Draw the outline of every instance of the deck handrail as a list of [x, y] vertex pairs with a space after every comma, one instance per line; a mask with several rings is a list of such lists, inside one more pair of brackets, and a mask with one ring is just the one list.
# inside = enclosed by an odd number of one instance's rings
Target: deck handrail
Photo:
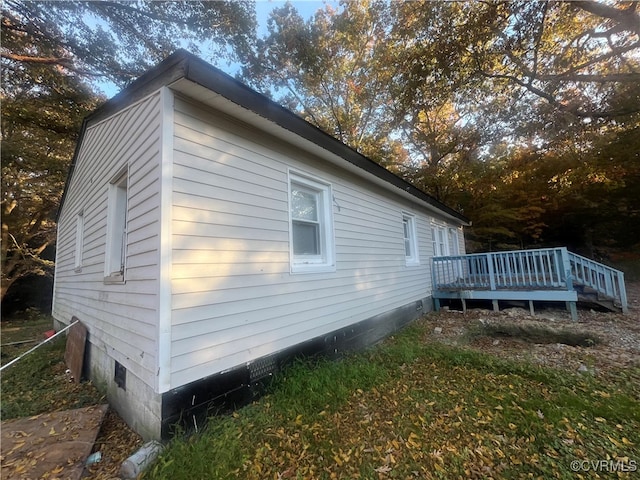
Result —
[[572, 275], [577, 283], [581, 284], [618, 301], [624, 314], [628, 312], [628, 303], [624, 279], [624, 272], [572, 252], [568, 252]]
[[434, 290], [463, 289], [509, 290], [528, 289], [552, 289], [574, 291], [574, 284], [588, 287], [617, 301], [625, 314], [628, 308], [623, 272], [568, 251], [565, 247], [480, 253], [461, 255], [433, 257], [432, 277]]
[[550, 248], [544, 249], [481, 253], [439, 257], [433, 257], [434, 289], [449, 286], [476, 288], [489, 288], [490, 290], [539, 287], [544, 288], [567, 288], [567, 275], [568, 265], [565, 261], [564, 248]]

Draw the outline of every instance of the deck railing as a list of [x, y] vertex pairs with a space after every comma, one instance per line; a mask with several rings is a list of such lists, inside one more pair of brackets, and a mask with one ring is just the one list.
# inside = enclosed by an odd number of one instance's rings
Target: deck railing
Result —
[[623, 311], [627, 311], [627, 301], [624, 283], [624, 274], [617, 270], [572, 253], [563, 247], [555, 248], [485, 253], [439, 257], [433, 257], [433, 282], [434, 290], [480, 289], [485, 290], [574, 290], [574, 284], [591, 288], [615, 300], [620, 304]]
[[612, 268], [582, 256], [568, 252], [571, 269], [571, 273], [576, 283], [592, 289], [618, 301], [623, 311], [627, 314], [628, 305], [623, 272]]
[[567, 272], [569, 265], [564, 262], [563, 248], [483, 253], [442, 257], [434, 257], [433, 262], [434, 288], [438, 289], [447, 288], [485, 288], [490, 290], [524, 288], [562, 288], [567, 287]]

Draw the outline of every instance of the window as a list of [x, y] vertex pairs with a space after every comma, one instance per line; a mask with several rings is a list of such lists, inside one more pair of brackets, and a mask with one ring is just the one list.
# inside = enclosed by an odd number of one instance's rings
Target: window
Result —
[[124, 282], [126, 252], [127, 230], [127, 171], [120, 174], [109, 186], [108, 201], [107, 235], [106, 244], [105, 273], [105, 281], [112, 282]]
[[449, 228], [449, 233], [451, 248], [451, 254], [455, 256], [460, 255], [459, 238], [457, 229], [453, 228]]
[[335, 271], [330, 184], [289, 172], [290, 238], [291, 272], [299, 272]]
[[83, 246], [84, 226], [84, 212], [79, 212], [76, 217], [75, 243], [74, 262], [74, 268], [76, 271], [80, 271], [82, 267]]
[[448, 256], [449, 252], [446, 228], [442, 226], [432, 225], [431, 229], [432, 233], [433, 249], [433, 255], [437, 257], [438, 256]]
[[415, 216], [408, 214], [403, 214], [402, 220], [403, 222], [404, 242], [406, 265], [419, 265], [419, 260], [415, 222]]

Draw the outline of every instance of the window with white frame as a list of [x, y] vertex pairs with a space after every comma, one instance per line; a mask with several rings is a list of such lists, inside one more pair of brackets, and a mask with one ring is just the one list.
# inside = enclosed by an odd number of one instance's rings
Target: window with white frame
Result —
[[416, 232], [415, 217], [404, 212], [402, 217], [404, 240], [405, 254], [406, 265], [419, 265], [419, 258], [417, 238]]
[[306, 272], [331, 271], [335, 270], [331, 200], [331, 185], [317, 179], [290, 172], [289, 173], [290, 240], [291, 272]]
[[455, 228], [451, 228], [449, 229], [449, 233], [451, 248], [451, 255], [452, 255], [456, 256], [460, 254], [460, 250], [458, 230]]
[[447, 232], [445, 227], [437, 225], [432, 225], [431, 230], [432, 234], [433, 248], [433, 255], [437, 257], [440, 256], [449, 256], [449, 246], [447, 240]]
[[120, 174], [109, 184], [108, 201], [107, 231], [105, 265], [105, 281], [120, 282], [124, 281], [126, 255], [127, 233], [127, 172], [125, 171]]
[[80, 271], [82, 267], [83, 248], [84, 238], [84, 214], [82, 211], [76, 215], [75, 230], [75, 241], [74, 264], [74, 268], [76, 271]]

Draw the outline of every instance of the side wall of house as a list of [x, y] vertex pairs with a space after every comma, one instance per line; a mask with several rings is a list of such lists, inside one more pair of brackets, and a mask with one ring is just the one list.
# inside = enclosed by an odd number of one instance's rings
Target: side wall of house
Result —
[[[150, 438], [159, 436], [160, 398], [155, 392], [157, 354], [159, 223], [161, 102], [159, 92], [130, 106], [105, 120], [86, 128], [59, 220], [54, 295], [53, 316], [58, 321], [67, 325], [75, 316], [87, 326], [89, 333], [89, 374], [98, 387], [106, 388], [110, 402], [137, 431]], [[109, 194], [114, 178], [126, 174], [126, 233], [124, 243], [124, 282], [106, 281], [106, 257], [109, 216]], [[114, 379], [116, 361], [127, 370], [124, 388], [117, 386]]]
[[[389, 311], [406, 306], [431, 295], [430, 263], [433, 252], [431, 230], [434, 214], [418, 204], [370, 183], [355, 175], [221, 114], [203, 109], [183, 99], [176, 98], [174, 141], [172, 235], [172, 278], [171, 388], [177, 387]], [[336, 271], [317, 273], [291, 273], [289, 238], [289, 192], [288, 175], [292, 170], [331, 185]], [[403, 213], [414, 215], [420, 264], [407, 266], [403, 233]]]

